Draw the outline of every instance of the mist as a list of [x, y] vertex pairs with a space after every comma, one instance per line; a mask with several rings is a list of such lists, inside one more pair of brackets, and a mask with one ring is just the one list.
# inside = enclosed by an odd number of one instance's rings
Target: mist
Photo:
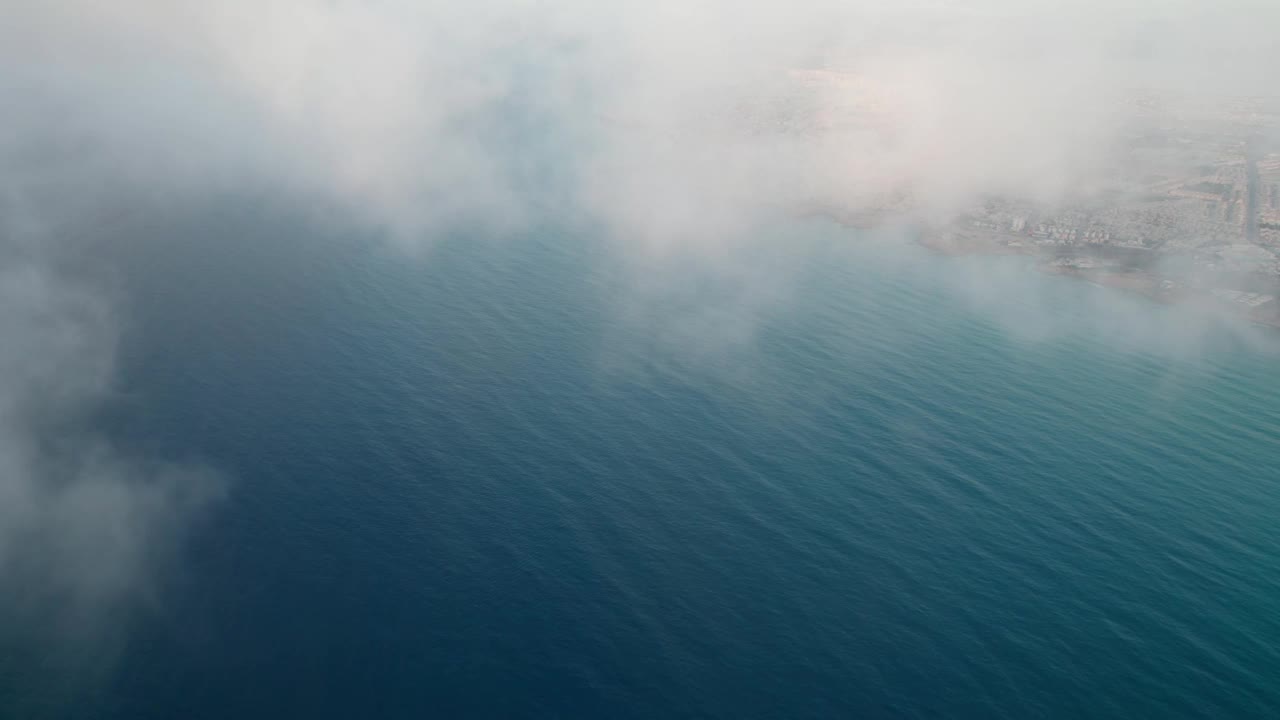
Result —
[[[392, 250], [430, 263], [431, 247], [462, 228], [501, 238], [551, 216], [595, 228], [633, 274], [620, 307], [686, 346], [749, 345], [756, 316], [786, 299], [794, 265], [759, 249], [758, 229], [793, 214], [881, 215], [897, 227], [943, 225], [984, 197], [1010, 197], [1047, 211], [1095, 191], [1122, 160], [1121, 143], [1135, 121], [1124, 103], [1136, 89], [1208, 99], [1264, 93], [1280, 54], [1271, 36], [1280, 18], [1275, 3], [938, 3], [673, 1], [602, 4], [576, 0], [443, 2], [281, 0], [277, 2], [19, 0], [0, 7], [0, 296], [0, 369], [0, 580], [33, 607], [50, 598], [77, 617], [145, 593], [164, 556], [181, 546], [184, 527], [222, 493], [208, 469], [133, 454], [93, 427], [93, 414], [112, 404], [130, 288], [114, 288], [97, 262], [105, 227], [230, 192], [259, 192], [313, 215], [368, 229]], [[955, 279], [955, 294], [1023, 337], [1055, 332], [1051, 309], [1007, 299], [1032, 296], [1039, 278], [968, 263]], [[1098, 331], [1139, 348], [1176, 352], [1198, 346], [1205, 320], [1154, 326], [1126, 299], [1092, 309]], [[717, 304], [663, 315], [654, 300], [710, 277], [724, 289]], [[910, 262], [911, 231], [875, 245], [876, 252]], [[511, 139], [504, 125], [527, 121], [535, 148]]]

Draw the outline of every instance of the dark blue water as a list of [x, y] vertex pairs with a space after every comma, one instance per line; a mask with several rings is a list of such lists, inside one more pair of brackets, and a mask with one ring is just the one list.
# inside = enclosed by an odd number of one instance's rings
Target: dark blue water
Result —
[[734, 312], [752, 296], [719, 274], [677, 270], [668, 287], [650, 293], [618, 254], [588, 232], [549, 225], [503, 240], [457, 237], [410, 261], [351, 234], [268, 209], [235, 205], [169, 229], [195, 241], [138, 249], [125, 366], [134, 404], [119, 418], [122, 438], [155, 454], [201, 458], [232, 478], [231, 495], [197, 531], [161, 599], [134, 621], [110, 673], [73, 697], [71, 715], [102, 718], [461, 717], [1271, 718], [1280, 710], [1280, 377], [1275, 356], [1211, 331], [1192, 353], [1117, 341], [1090, 322], [1100, 297], [1165, 332], [1180, 326], [1170, 311], [1069, 280], [1033, 277], [1037, 320], [1057, 329], [1028, 335], [990, 307], [1027, 305], [1028, 297], [993, 295], [975, 305], [949, 279], [969, 262], [860, 249], [853, 233], [811, 223], [767, 229], [756, 263], [790, 268], [783, 296]]

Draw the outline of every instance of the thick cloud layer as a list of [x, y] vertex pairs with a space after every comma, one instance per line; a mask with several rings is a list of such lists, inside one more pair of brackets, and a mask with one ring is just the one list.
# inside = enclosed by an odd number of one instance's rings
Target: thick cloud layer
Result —
[[[807, 0], [798, 3], [660, 2], [601, 5], [574, 0], [453, 2], [172, 2], [137, 0], [108, 4], [65, 1], [9, 5], [4, 35], [9, 91], [18, 94], [16, 120], [44, 127], [52, 113], [68, 133], [104, 153], [111, 172], [150, 181], [237, 182], [245, 174], [345, 203], [407, 244], [424, 243], [440, 227], [483, 218], [500, 226], [521, 222], [528, 200], [512, 176], [513, 155], [493, 126], [503, 113], [539, 111], [552, 129], [578, 142], [582, 152], [572, 160], [581, 183], [573, 202], [613, 221], [619, 231], [665, 247], [701, 224], [715, 240], [726, 218], [750, 215], [754, 206], [811, 199], [854, 205], [910, 184], [925, 211], [945, 212], [981, 193], [1013, 191], [1050, 202], [1107, 159], [1119, 123], [1117, 97], [1137, 87], [1243, 92], [1265, 88], [1266, 70], [1280, 58], [1262, 29], [1280, 13], [1265, 5], [1204, 9], [1188, 2], [1146, 7], [1059, 3], [893, 4]], [[865, 122], [823, 133], [779, 132], [779, 113], [811, 114], [856, 105]], [[843, 71], [843, 80], [802, 74], [815, 68]]]

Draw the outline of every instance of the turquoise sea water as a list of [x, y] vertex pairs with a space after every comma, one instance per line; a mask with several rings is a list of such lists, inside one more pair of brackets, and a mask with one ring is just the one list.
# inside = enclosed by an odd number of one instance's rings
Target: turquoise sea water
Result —
[[456, 239], [416, 261], [344, 240], [316, 240], [293, 219], [242, 207], [196, 223], [226, 241], [139, 252], [133, 307], [138, 320], [124, 362], [137, 407], [120, 420], [122, 436], [156, 453], [198, 455], [233, 478], [231, 496], [199, 530], [165, 596], [132, 627], [109, 676], [59, 702], [77, 717], [460, 717], [1272, 718], [1280, 711], [1280, 370], [1266, 341], [1244, 342], [1236, 332], [1191, 327], [1173, 310], [996, 259], [946, 259], [884, 246], [822, 223], [784, 223], [768, 230], [738, 273], [709, 272], [673, 261], [654, 284], [588, 233], [549, 226], [505, 242]]

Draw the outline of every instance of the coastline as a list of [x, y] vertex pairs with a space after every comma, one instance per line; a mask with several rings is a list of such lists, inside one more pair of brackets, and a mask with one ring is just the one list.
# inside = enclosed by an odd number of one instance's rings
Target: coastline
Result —
[[[1280, 331], [1280, 299], [1268, 301], [1264, 310], [1214, 298], [1210, 293], [1173, 284], [1166, 287], [1166, 278], [1139, 270], [1118, 270], [1102, 268], [1081, 268], [1077, 266], [1052, 264], [1046, 253], [1027, 243], [1023, 237], [993, 232], [977, 236], [967, 233], [942, 233], [932, 229], [926, 229], [915, 236], [915, 244], [934, 254], [955, 258], [967, 256], [1022, 256], [1039, 259], [1036, 268], [1041, 273], [1074, 278], [1100, 287], [1132, 293], [1163, 305], [1183, 305], [1196, 304], [1210, 306], [1225, 314], [1274, 331]], [[875, 225], [866, 218], [841, 217], [841, 213], [822, 213], [837, 223], [853, 228], [867, 228]]]
[[978, 256], [1025, 256], [1039, 259], [1035, 266], [1040, 273], [1070, 277], [1101, 287], [1132, 293], [1164, 305], [1202, 304], [1222, 311], [1231, 317], [1245, 320], [1253, 324], [1275, 330], [1280, 330], [1280, 300], [1274, 300], [1266, 304], [1266, 308], [1246, 308], [1236, 303], [1220, 300], [1209, 293], [1174, 285], [1165, 285], [1166, 279], [1141, 270], [1121, 271], [1099, 267], [1082, 268], [1069, 265], [1055, 265], [1032, 245], [1024, 244], [1022, 238], [1013, 238], [1011, 242], [1001, 242], [996, 233], [982, 236], [954, 233], [947, 234], [925, 231], [916, 236], [915, 243], [933, 253], [949, 257]]

